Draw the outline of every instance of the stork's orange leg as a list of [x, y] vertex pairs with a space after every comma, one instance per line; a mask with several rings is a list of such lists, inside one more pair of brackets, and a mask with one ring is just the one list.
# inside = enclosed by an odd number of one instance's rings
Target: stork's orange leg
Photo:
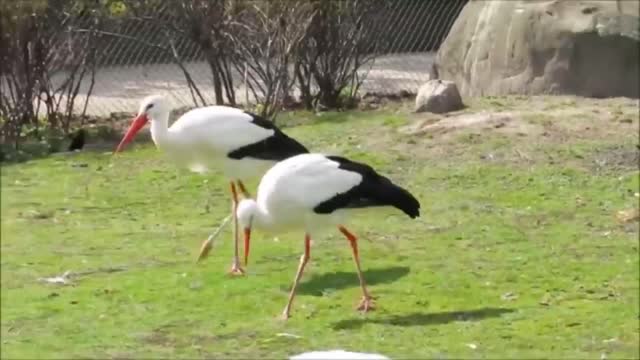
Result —
[[230, 268], [229, 275], [235, 276], [240, 275], [244, 275], [244, 270], [241, 268], [239, 256], [238, 226], [238, 221], [236, 212], [238, 203], [238, 196], [235, 185], [232, 180], [230, 183], [230, 188], [232, 195], [232, 208], [233, 226], [234, 248], [234, 256], [231, 269]]
[[[238, 228], [236, 210], [237, 206], [238, 198], [235, 185], [232, 180], [230, 183], [230, 188], [232, 195], [232, 214], [234, 226], [233, 232], [234, 240], [234, 258], [230, 272], [231, 275], [243, 275], [245, 271], [241, 268], [239, 259], [238, 238]], [[207, 257], [212, 247], [212, 235], [208, 239], [203, 242], [197, 261], [199, 261]]]
[[357, 271], [363, 295], [358, 307], [358, 310], [362, 310], [364, 312], [374, 309], [374, 304], [373, 299], [370, 295], [367, 289], [363, 274], [362, 273], [360, 263], [358, 250], [357, 237], [350, 232], [343, 226], [339, 226], [338, 228], [343, 235], [349, 240], [352, 250], [353, 256]]
[[239, 188], [241, 193], [242, 193], [244, 198], [246, 198], [246, 199], [251, 197], [250, 193], [249, 193], [241, 180], [237, 180], [236, 182]]
[[303, 255], [301, 256], [299, 264], [289, 296], [288, 301], [284, 310], [283, 309], [282, 318], [285, 320], [290, 317], [290, 312], [296, 289], [305, 267], [307, 263], [310, 258], [310, 238], [309, 234], [305, 234], [305, 250]]

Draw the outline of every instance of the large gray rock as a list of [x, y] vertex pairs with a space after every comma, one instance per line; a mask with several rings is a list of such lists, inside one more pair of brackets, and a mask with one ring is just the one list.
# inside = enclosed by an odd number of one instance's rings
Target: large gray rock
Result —
[[439, 114], [462, 109], [464, 106], [456, 84], [452, 81], [434, 80], [429, 80], [419, 88], [416, 99], [415, 112], [430, 112]]
[[594, 97], [624, 96], [638, 98], [639, 88], [640, 2], [621, 0], [588, 1], [562, 0], [549, 1], [531, 0], [480, 1], [471, 0], [460, 14], [437, 54], [436, 65], [440, 79], [454, 80], [463, 96], [522, 94], [569, 94]]

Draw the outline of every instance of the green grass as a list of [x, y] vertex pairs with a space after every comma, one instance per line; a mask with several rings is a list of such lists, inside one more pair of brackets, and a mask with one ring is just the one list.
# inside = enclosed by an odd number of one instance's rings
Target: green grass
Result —
[[[320, 119], [300, 121], [286, 131], [317, 151], [343, 154], [370, 163], [413, 192], [422, 202], [422, 216], [414, 222], [397, 213], [371, 214], [355, 219], [349, 228], [361, 237], [360, 250], [371, 292], [377, 299], [377, 310], [362, 316], [354, 310], [360, 295], [349, 247], [337, 231], [316, 240], [289, 322], [279, 320], [302, 248], [302, 233], [273, 238], [256, 232], [247, 278], [227, 278], [232, 252], [229, 230], [222, 234], [206, 262], [194, 264], [200, 243], [229, 211], [226, 185], [218, 175], [204, 177], [173, 168], [150, 144], [141, 144], [113, 160], [101, 152], [50, 157], [2, 167], [2, 358], [283, 358], [299, 352], [332, 348], [382, 353], [393, 358], [601, 358], [638, 358], [639, 288], [638, 223], [618, 224], [615, 211], [638, 206], [639, 173], [633, 162], [595, 162], [611, 149], [634, 149], [638, 137], [579, 139], [563, 144], [489, 133], [476, 139], [463, 134], [451, 140], [398, 134], [397, 129], [408, 121], [403, 113], [327, 113]], [[68, 270], [82, 275], [72, 278], [74, 286], [45, 285], [37, 278], [59, 275]], [[513, 154], [514, 147], [528, 155], [526, 162]], [[301, 338], [284, 337], [278, 333], [293, 333]]]

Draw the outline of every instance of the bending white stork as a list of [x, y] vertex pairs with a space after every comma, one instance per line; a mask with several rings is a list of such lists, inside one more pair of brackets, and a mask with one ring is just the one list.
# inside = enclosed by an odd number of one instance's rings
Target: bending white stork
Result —
[[[157, 148], [166, 153], [175, 164], [203, 174], [213, 168], [221, 169], [229, 180], [232, 197], [232, 214], [234, 221], [234, 256], [230, 274], [239, 275], [245, 273], [240, 265], [238, 253], [238, 239], [236, 209], [238, 202], [236, 184], [245, 197], [250, 197], [242, 181], [260, 176], [278, 161], [308, 151], [303, 145], [286, 135], [271, 122], [254, 114], [235, 108], [224, 106], [211, 106], [193, 109], [184, 114], [169, 127], [168, 122], [171, 108], [167, 100], [161, 96], [155, 95], [146, 98], [142, 101], [138, 113], [117, 148], [116, 153], [122, 150], [149, 121], [151, 125], [151, 136]], [[198, 261], [206, 257], [211, 249], [211, 237], [202, 244]]]
[[357, 309], [365, 311], [372, 309], [373, 301], [367, 289], [361, 269], [356, 236], [346, 229], [344, 225], [347, 217], [351, 212], [370, 207], [391, 206], [401, 210], [412, 218], [419, 217], [420, 204], [417, 199], [406, 190], [396, 185], [367, 165], [336, 156], [327, 156], [319, 154], [301, 154], [280, 162], [265, 173], [258, 187], [257, 200], [245, 199], [240, 202], [237, 209], [238, 220], [244, 231], [245, 251], [245, 266], [249, 257], [251, 229], [255, 228], [275, 232], [291, 230], [303, 230], [305, 234], [305, 246], [287, 303], [282, 315], [285, 319], [289, 317], [292, 303], [299, 280], [310, 257], [310, 238], [324, 228], [336, 226], [339, 230], [350, 242], [363, 296]]

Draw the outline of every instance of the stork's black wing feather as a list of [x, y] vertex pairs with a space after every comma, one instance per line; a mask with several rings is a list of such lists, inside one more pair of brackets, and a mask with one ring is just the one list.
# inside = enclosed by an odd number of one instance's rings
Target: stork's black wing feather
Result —
[[314, 209], [315, 212], [321, 214], [328, 214], [338, 209], [353, 208], [359, 208], [381, 206], [393, 206], [399, 209], [412, 218], [415, 218], [419, 216], [420, 205], [417, 199], [406, 190], [396, 185], [389, 179], [379, 174], [372, 168], [368, 165], [352, 161], [343, 157], [335, 156], [328, 156], [329, 159], [339, 163], [339, 168], [346, 171], [356, 172], [362, 176], [362, 181], [357, 185], [346, 192], [338, 194], [331, 198], [317, 205]]
[[294, 139], [288, 136], [278, 128], [272, 122], [257, 115], [247, 112], [252, 118], [252, 123], [263, 128], [275, 131], [273, 135], [258, 142], [241, 147], [232, 151], [227, 154], [229, 158], [238, 160], [245, 158], [251, 158], [263, 160], [280, 161], [299, 154], [308, 153], [308, 149], [303, 145]]

